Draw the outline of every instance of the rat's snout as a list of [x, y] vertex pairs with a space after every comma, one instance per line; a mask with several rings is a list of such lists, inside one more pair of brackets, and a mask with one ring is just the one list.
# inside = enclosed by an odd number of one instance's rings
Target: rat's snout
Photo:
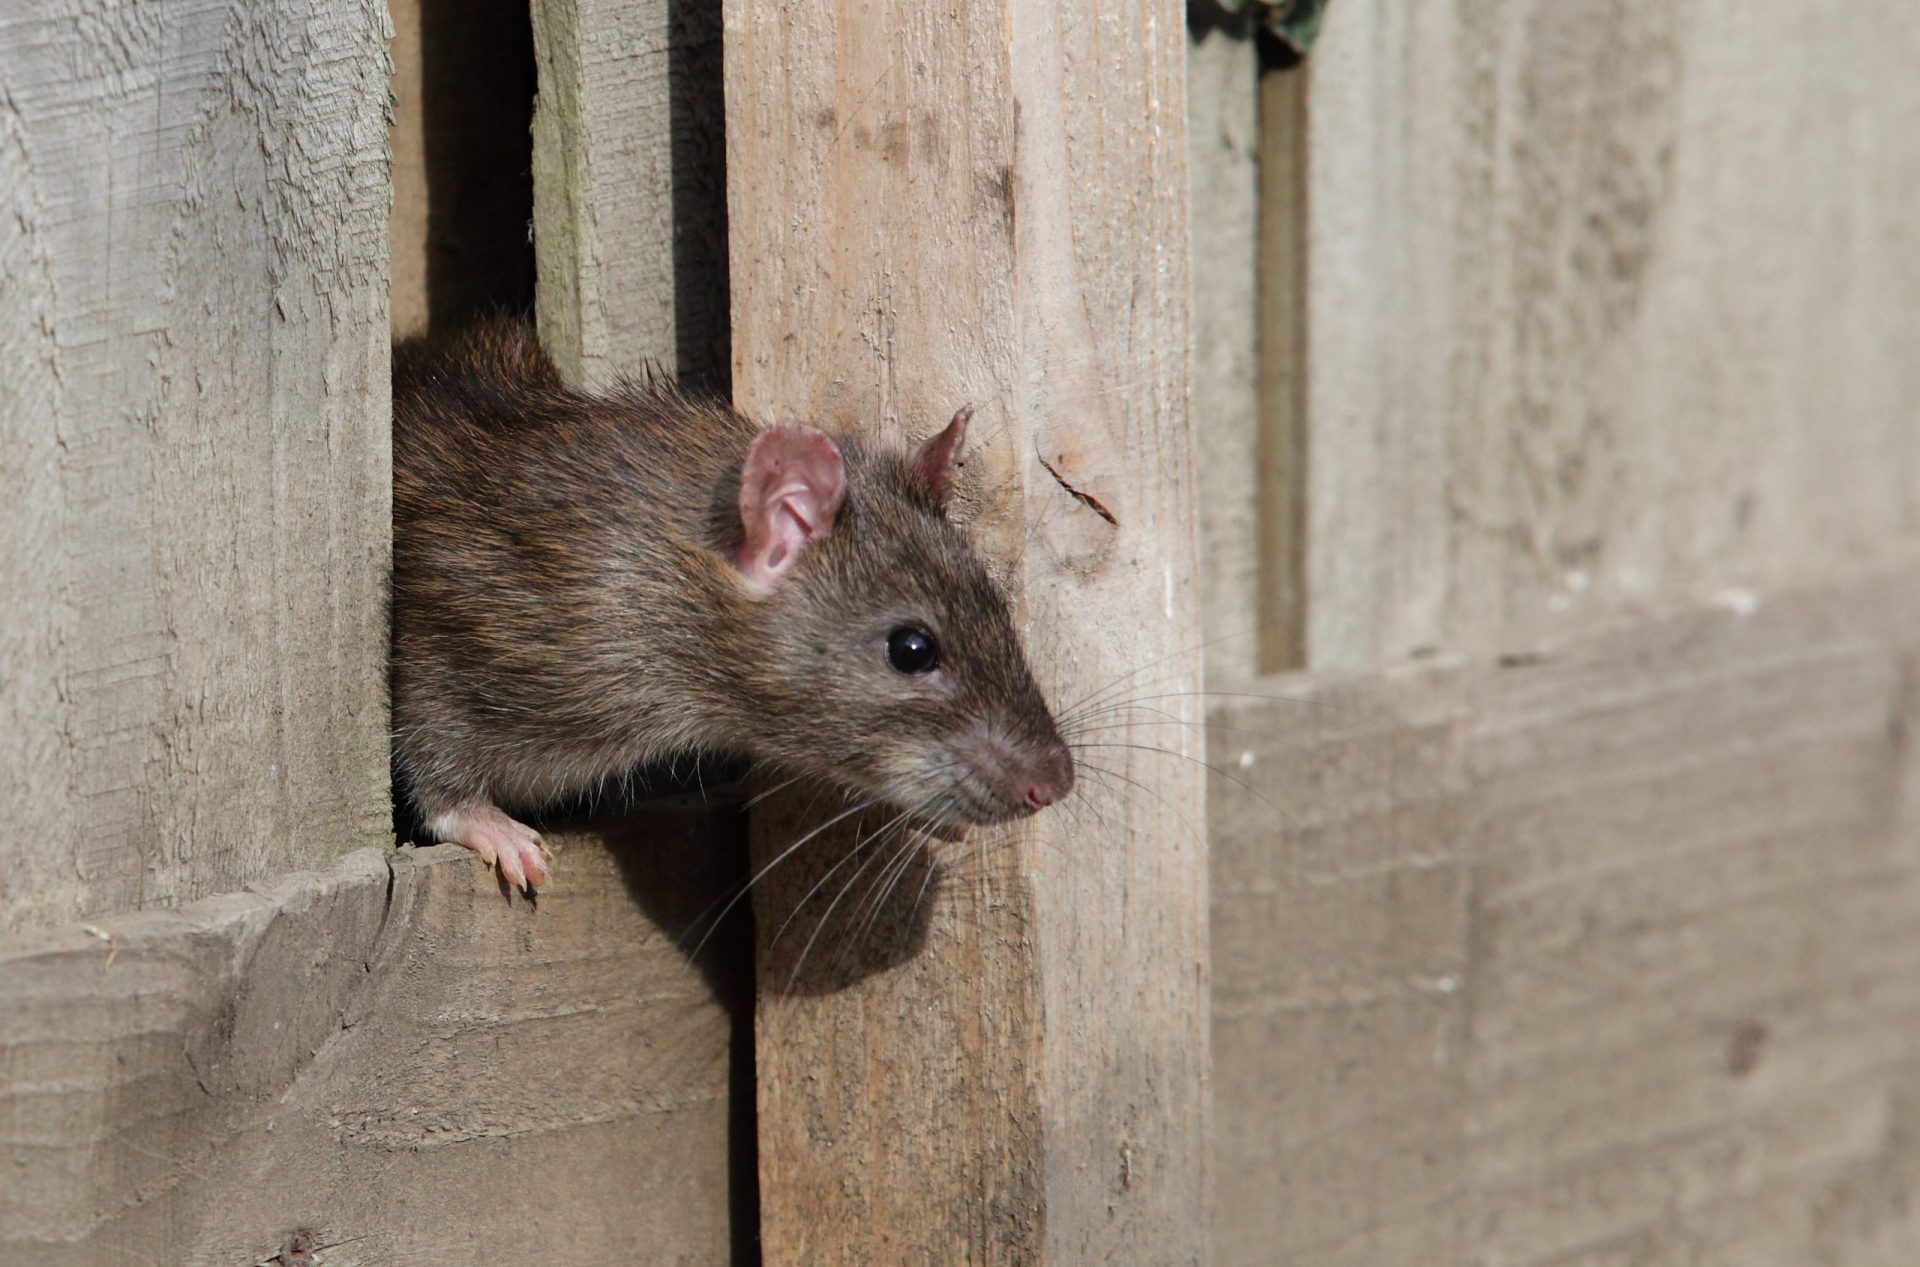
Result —
[[1004, 821], [1030, 814], [1066, 799], [1075, 785], [1074, 763], [1065, 744], [1056, 735], [1041, 739], [1014, 739], [987, 731], [977, 732], [965, 750], [964, 768], [970, 771], [976, 806], [965, 817], [980, 823]]
[[1065, 746], [1056, 741], [1054, 745], [1030, 765], [1019, 779], [1021, 798], [1027, 808], [1037, 811], [1062, 800], [1070, 793], [1074, 785], [1075, 773], [1071, 758]]

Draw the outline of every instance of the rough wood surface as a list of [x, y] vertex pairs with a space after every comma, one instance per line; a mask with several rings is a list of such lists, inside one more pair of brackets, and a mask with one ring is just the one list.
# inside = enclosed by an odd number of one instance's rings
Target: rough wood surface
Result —
[[[694, 0], [533, 0], [531, 15], [538, 84], [532, 123], [536, 315], [543, 344], [569, 378], [591, 386], [660, 366], [695, 388], [724, 386], [727, 367], [727, 284], [718, 7]], [[712, 1067], [710, 1086], [727, 1090], [686, 1128], [697, 1132], [690, 1170], [683, 1174], [674, 1138], [640, 1142], [622, 1174], [600, 1175], [596, 1161], [575, 1156], [559, 1173], [578, 1175], [595, 1193], [665, 1183], [630, 1245], [636, 1262], [673, 1261], [671, 1245], [708, 1245], [705, 1253], [685, 1252], [688, 1263], [757, 1262], [751, 1011], [710, 996], [653, 1018], [651, 1024], [688, 1030], [687, 1051]], [[747, 937], [719, 937], [701, 951], [711, 970], [748, 988], [754, 948]], [[670, 1071], [633, 1084], [651, 1094], [673, 1094]], [[716, 875], [740, 881], [746, 859], [736, 850]], [[628, 1202], [594, 1196], [599, 1219], [617, 1216]], [[682, 1039], [665, 1028], [650, 1031], [650, 1041], [676, 1043]], [[732, 820], [712, 817], [704, 829], [710, 835], [728, 830]], [[582, 1264], [606, 1259], [582, 1253]]]
[[198, 898], [378, 841], [388, 828], [384, 588], [389, 545], [384, 7], [375, 0], [321, 6], [205, 0], [113, 6], [68, 2], [8, 7], [0, 22], [0, 595], [0, 930]]
[[534, 122], [535, 236], [538, 280], [536, 305], [542, 340], [568, 377], [595, 385], [640, 370], [643, 357], [696, 386], [723, 387], [727, 366], [727, 262], [718, 5], [707, 0], [535, 0], [532, 7], [540, 83]]
[[1278, 811], [1223, 781], [1213, 787], [1218, 1260], [1223, 1266], [1430, 1267], [1736, 1263], [1744, 1267], [1900, 1267], [1920, 1260], [1920, 939], [1920, 773], [1911, 736], [1920, 719], [1920, 566], [1911, 561], [1814, 585], [1626, 621], [1602, 631], [1508, 647], [1505, 659], [1413, 667], [1348, 683], [1306, 676], [1265, 679], [1247, 690], [1286, 698], [1234, 701], [1213, 710], [1212, 760], [1254, 785]]
[[[926, 435], [966, 400], [978, 406], [962, 490], [980, 541], [1006, 567], [1041, 681], [1066, 702], [1137, 669], [1163, 695], [1194, 685], [1198, 664], [1196, 544], [1188, 419], [1187, 165], [1182, 6], [1162, 0], [974, 6], [810, 2], [776, 7], [738, 1], [725, 6], [735, 397], [761, 415], [810, 417], [830, 428]], [[1196, 767], [1122, 747], [1094, 747], [1082, 768], [1102, 807], [1048, 811], [980, 866], [959, 866], [935, 898], [918, 957], [834, 992], [783, 992], [799, 944], [772, 938], [791, 905], [769, 891], [756, 906], [763, 932], [757, 1038], [762, 1236], [769, 1262], [1191, 1263], [1205, 1258], [1207, 1082], [1205, 868]], [[791, 839], [791, 820], [767, 814], [757, 837], [760, 859]], [[1115, 728], [1086, 738], [1120, 746], [1134, 732]], [[1197, 719], [1186, 697], [1162, 702]]]
[[1920, 531], [1920, 239], [1911, 229], [1920, 171], [1910, 123], [1920, 112], [1920, 30], [1900, 3], [1756, 6], [1736, 0], [1567, 3], [1562, 0], [1340, 0], [1310, 60], [1307, 416], [1312, 438], [1307, 498], [1308, 665], [1377, 665], [1427, 645], [1462, 645], [1561, 608], [1603, 611], [1699, 585], [1757, 583], [1809, 561], [1856, 553]]
[[1308, 517], [1312, 470], [1309, 458], [1311, 439], [1306, 392], [1310, 326], [1307, 300], [1310, 257], [1308, 239], [1310, 69], [1299, 67], [1262, 75], [1258, 89], [1258, 438], [1254, 450], [1257, 469], [1259, 672], [1282, 672], [1306, 664], [1310, 605]]
[[[714, 1264], [729, 1260], [728, 1011], [671, 938], [722, 881], [726, 854], [700, 820], [658, 820], [560, 836], [556, 879], [535, 908], [506, 900], [478, 861], [460, 849], [356, 853], [326, 873], [301, 873], [176, 911], [101, 918], [94, 927], [23, 935], [0, 952], [0, 1262], [56, 1267], [132, 1262], [228, 1267], [268, 1262], [296, 1230], [310, 1231], [327, 1267], [395, 1267], [463, 1262]], [[745, 981], [718, 983], [743, 1003]]]
[[421, 0], [389, 0], [389, 14], [394, 34], [390, 42], [392, 107], [389, 135], [392, 199], [389, 215], [389, 313], [391, 336], [396, 340], [426, 333], [431, 323], [428, 286], [431, 201], [427, 165], [427, 117], [425, 85], [425, 14]]
[[1188, 119], [1191, 178], [1193, 401], [1201, 534], [1203, 627], [1207, 634], [1206, 664], [1209, 674], [1243, 678], [1259, 670], [1263, 608], [1260, 525], [1263, 475], [1258, 377], [1260, 342], [1258, 240], [1256, 229], [1260, 208], [1258, 55], [1252, 41], [1215, 28], [1190, 42], [1188, 58]]

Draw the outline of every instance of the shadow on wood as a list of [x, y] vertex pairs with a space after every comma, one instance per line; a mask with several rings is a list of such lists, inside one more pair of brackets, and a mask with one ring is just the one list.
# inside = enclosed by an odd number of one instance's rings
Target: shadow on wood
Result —
[[763, 839], [756, 861], [765, 874], [755, 882], [753, 900], [760, 928], [758, 970], [764, 991], [794, 995], [828, 995], [914, 959], [926, 946], [929, 914], [938, 906], [939, 871], [928, 834], [903, 826], [897, 809], [887, 805], [856, 814], [836, 795], [821, 796], [796, 792], [772, 797], [755, 811], [756, 827]]

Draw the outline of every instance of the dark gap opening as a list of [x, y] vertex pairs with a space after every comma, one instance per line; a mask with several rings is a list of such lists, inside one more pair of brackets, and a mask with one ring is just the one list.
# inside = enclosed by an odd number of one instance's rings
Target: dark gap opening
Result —
[[534, 296], [534, 258], [530, 232], [533, 204], [530, 125], [537, 78], [527, 0], [419, 0], [420, 66], [426, 212], [425, 283], [428, 330], [444, 334], [491, 310], [530, 312]]
[[1301, 668], [1307, 661], [1307, 465], [1308, 461], [1306, 308], [1308, 253], [1308, 86], [1312, 69], [1302, 50], [1312, 45], [1326, 0], [1187, 0], [1186, 17], [1189, 39], [1200, 45], [1216, 40], [1250, 44], [1258, 66], [1255, 251], [1257, 396], [1255, 553], [1257, 562], [1255, 670], [1262, 674]]
[[713, 0], [668, 0], [669, 38], [668, 51], [671, 152], [676, 374], [687, 387], [731, 397], [731, 345], [721, 12]]

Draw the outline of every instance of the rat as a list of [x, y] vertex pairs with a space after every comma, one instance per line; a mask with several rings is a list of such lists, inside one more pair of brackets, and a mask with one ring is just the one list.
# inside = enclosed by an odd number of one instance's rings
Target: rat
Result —
[[550, 877], [550, 852], [525, 818], [648, 764], [695, 754], [743, 756], [951, 829], [1013, 821], [1063, 799], [1074, 786], [1074, 763], [1030, 670], [1003, 595], [947, 508], [971, 408], [910, 451], [796, 422], [762, 426], [725, 403], [695, 398], [655, 375], [591, 394], [565, 384], [525, 320], [495, 319], [452, 339], [396, 345], [393, 382], [392, 740], [396, 792], [424, 835], [474, 849], [509, 886], [531, 890]]

